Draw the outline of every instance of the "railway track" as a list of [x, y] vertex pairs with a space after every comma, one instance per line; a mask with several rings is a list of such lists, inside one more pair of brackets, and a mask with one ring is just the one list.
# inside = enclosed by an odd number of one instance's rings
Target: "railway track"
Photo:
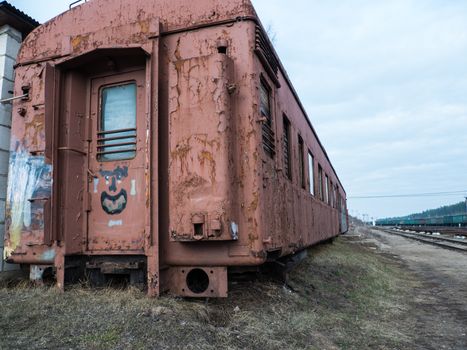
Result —
[[404, 230], [408, 230], [420, 232], [438, 232], [442, 234], [451, 235], [467, 235], [467, 227], [455, 227], [433, 226], [401, 226], [400, 228]]
[[467, 252], [467, 241], [459, 239], [428, 235], [420, 233], [416, 233], [400, 231], [392, 229], [380, 229], [381, 231], [401, 236], [407, 238], [419, 241], [425, 243], [430, 244], [444, 248], [463, 252]]

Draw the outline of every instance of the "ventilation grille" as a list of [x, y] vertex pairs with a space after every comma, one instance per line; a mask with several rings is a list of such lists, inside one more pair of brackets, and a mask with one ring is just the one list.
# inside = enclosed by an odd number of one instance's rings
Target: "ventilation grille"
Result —
[[273, 157], [275, 153], [275, 137], [273, 129], [273, 125], [271, 105], [271, 90], [265, 81], [261, 78], [260, 91], [260, 107], [261, 115], [264, 119], [262, 126], [262, 131], [263, 147], [266, 153], [271, 157]]
[[115, 160], [120, 159], [129, 159], [134, 157], [136, 153], [137, 137], [135, 128], [124, 129], [107, 131], [99, 131], [98, 134], [97, 155], [99, 159]]
[[283, 143], [284, 163], [285, 172], [286, 176], [290, 179], [291, 178], [290, 157], [290, 144], [289, 137], [290, 129], [290, 125], [285, 116], [283, 120], [284, 129], [284, 133], [283, 137], [284, 141]]
[[264, 61], [263, 64], [267, 64], [274, 74], [277, 76], [278, 71], [279, 67], [279, 62], [276, 57], [267, 37], [266, 36], [260, 26], [256, 26], [256, 37], [255, 50], [259, 57]]
[[272, 158], [275, 154], [275, 147], [274, 132], [271, 125], [267, 123], [263, 123], [262, 129], [263, 143], [263, 147], [265, 152]]

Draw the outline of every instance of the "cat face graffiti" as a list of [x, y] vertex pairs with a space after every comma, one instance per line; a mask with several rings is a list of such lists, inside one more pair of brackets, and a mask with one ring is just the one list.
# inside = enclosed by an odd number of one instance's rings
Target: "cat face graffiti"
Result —
[[128, 177], [128, 167], [118, 167], [112, 171], [107, 171], [101, 170], [100, 174], [105, 180], [106, 185], [108, 186], [108, 191], [101, 192], [101, 204], [103, 209], [106, 213], [110, 215], [114, 215], [119, 214], [125, 210], [127, 203], [127, 191], [123, 188], [118, 189], [124, 178]]

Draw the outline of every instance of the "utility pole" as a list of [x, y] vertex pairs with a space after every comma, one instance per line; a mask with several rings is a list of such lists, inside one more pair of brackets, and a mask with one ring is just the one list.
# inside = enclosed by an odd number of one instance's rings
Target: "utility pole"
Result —
[[465, 197], [465, 202], [466, 212], [467, 214], [467, 197]]

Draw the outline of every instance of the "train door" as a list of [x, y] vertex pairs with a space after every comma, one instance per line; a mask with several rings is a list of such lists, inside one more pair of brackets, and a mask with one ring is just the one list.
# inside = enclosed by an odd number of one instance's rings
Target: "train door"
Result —
[[145, 166], [146, 160], [146, 119], [144, 114], [145, 76], [144, 70], [91, 79], [90, 114], [90, 144], [88, 164], [90, 178], [88, 191], [90, 205], [88, 219], [87, 250], [91, 252], [117, 252], [121, 254], [136, 254], [144, 252], [146, 209], [147, 199]]

